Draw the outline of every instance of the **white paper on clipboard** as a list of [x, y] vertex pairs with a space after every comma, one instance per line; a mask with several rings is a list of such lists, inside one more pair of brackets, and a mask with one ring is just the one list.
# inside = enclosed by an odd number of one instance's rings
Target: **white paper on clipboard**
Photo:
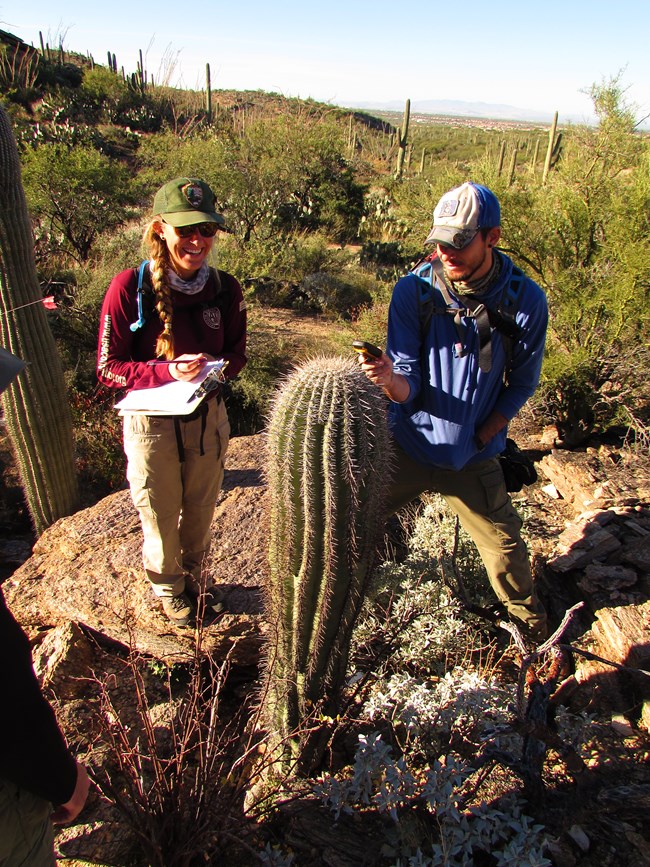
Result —
[[190, 382], [176, 380], [161, 386], [145, 389], [135, 389], [114, 405], [120, 415], [129, 414], [160, 415], [187, 415], [194, 411], [204, 398], [205, 394], [193, 397], [198, 388], [212, 370], [220, 371], [225, 367], [225, 363], [223, 359], [212, 362], [207, 362], [199, 374]]

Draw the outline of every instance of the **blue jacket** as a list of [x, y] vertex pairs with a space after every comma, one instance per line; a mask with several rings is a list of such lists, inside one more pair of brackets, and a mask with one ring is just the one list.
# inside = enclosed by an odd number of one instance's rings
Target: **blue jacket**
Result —
[[[410, 456], [422, 463], [457, 470], [500, 453], [505, 446], [507, 432], [505, 428], [479, 452], [474, 439], [476, 431], [494, 410], [511, 420], [537, 388], [541, 371], [548, 318], [546, 297], [538, 285], [526, 276], [519, 292], [516, 308], [516, 322], [522, 332], [513, 345], [511, 368], [506, 386], [503, 379], [507, 353], [500, 332], [492, 328], [492, 365], [489, 373], [479, 370], [479, 337], [475, 319], [464, 318], [466, 355], [460, 359], [454, 351], [459, 335], [451, 315], [432, 315], [424, 341], [421, 337], [419, 279], [410, 273], [395, 285], [389, 311], [387, 352], [393, 361], [395, 372], [403, 375], [410, 385], [409, 399], [402, 403], [391, 403], [389, 416], [394, 438]], [[480, 300], [489, 308], [496, 309], [511, 278], [513, 263], [506, 255], [496, 252], [503, 259], [499, 281]], [[436, 306], [445, 307], [445, 302], [436, 287]], [[422, 358], [428, 359], [428, 371], [422, 371]]]

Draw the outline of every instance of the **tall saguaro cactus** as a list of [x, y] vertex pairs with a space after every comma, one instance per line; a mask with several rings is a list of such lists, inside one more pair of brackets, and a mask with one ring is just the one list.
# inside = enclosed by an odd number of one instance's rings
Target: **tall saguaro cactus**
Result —
[[24, 491], [36, 530], [40, 533], [57, 519], [74, 511], [78, 505], [78, 489], [73, 458], [72, 425], [61, 364], [43, 305], [33, 303], [42, 297], [35, 270], [32, 232], [21, 180], [19, 157], [8, 116], [0, 104], [0, 344], [29, 364], [1, 397], [6, 424], [17, 459]]
[[366, 378], [354, 360], [339, 358], [316, 358], [294, 371], [275, 399], [268, 431], [269, 459], [268, 479], [271, 501], [269, 615], [271, 627], [265, 696], [265, 718], [270, 731], [275, 733], [285, 758], [296, 765], [299, 773], [308, 772], [320, 759], [319, 737], [304, 732], [315, 710], [333, 715], [343, 686], [352, 630], [359, 612], [383, 522], [385, 494], [390, 468], [385, 402], [379, 390]]
[[561, 146], [562, 136], [561, 132], [556, 136], [556, 132], [558, 120], [558, 113], [556, 110], [554, 117], [549, 133], [549, 138], [545, 162], [542, 179], [542, 184], [545, 184], [550, 170], [558, 161], [560, 157], [562, 148]]
[[406, 99], [402, 125], [398, 132], [398, 151], [396, 171], [396, 177], [400, 178], [402, 174], [405, 160], [408, 133], [410, 117], [410, 99]]
[[208, 123], [211, 123], [212, 119], [212, 96], [211, 83], [210, 64], [206, 63], [206, 109], [206, 114]]

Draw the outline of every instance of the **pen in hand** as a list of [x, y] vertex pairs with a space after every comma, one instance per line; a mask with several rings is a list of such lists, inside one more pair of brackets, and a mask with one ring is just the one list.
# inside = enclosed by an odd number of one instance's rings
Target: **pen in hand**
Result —
[[[176, 359], [168, 360], [157, 359], [153, 360], [149, 360], [145, 363], [149, 366], [164, 365], [168, 365], [180, 363], [178, 362], [183, 360], [181, 359]], [[206, 361], [203, 358], [202, 361]]]

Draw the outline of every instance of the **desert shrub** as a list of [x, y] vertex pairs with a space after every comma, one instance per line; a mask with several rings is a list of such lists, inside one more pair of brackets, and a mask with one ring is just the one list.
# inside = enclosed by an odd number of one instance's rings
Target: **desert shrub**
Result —
[[335, 815], [373, 808], [391, 818], [393, 827], [392, 846], [385, 847], [387, 857], [393, 856], [392, 867], [466, 867], [489, 855], [500, 865], [513, 864], [531, 867], [550, 867], [552, 862], [544, 856], [543, 827], [524, 813], [522, 803], [511, 796], [488, 806], [484, 801], [474, 806], [466, 806], [473, 768], [455, 754], [440, 756], [424, 774], [411, 770], [405, 756], [396, 759], [378, 731], [368, 735], [361, 735], [350, 776], [341, 780], [327, 775], [314, 790]]
[[[314, 791], [335, 814], [374, 811], [391, 819], [383, 852], [389, 865], [469, 865], [490, 857], [500, 864], [550, 865], [544, 854], [543, 828], [524, 813], [524, 805], [513, 792], [495, 799], [491, 790], [489, 806], [481, 799], [481, 787], [487, 779], [485, 765], [489, 755], [498, 755], [515, 766], [523, 748], [523, 735], [512, 723], [515, 712], [515, 685], [502, 683], [485, 665], [480, 635], [474, 631], [444, 576], [450, 567], [443, 561], [452, 556], [468, 585], [486, 581], [477, 568], [470, 539], [457, 538], [454, 518], [442, 513], [439, 498], [431, 498], [426, 507], [409, 520], [408, 553], [400, 562], [391, 558], [381, 565], [356, 629], [350, 667], [350, 684], [364, 684], [364, 672], [371, 671], [355, 701], [362, 704], [360, 718], [374, 727], [361, 734], [352, 765], [335, 774], [324, 774]], [[584, 722], [568, 714], [562, 722], [563, 735], [575, 742], [585, 736]]]
[[55, 61], [51, 61], [46, 58], [41, 58], [39, 65], [38, 85], [42, 90], [61, 89], [74, 89], [79, 87], [83, 78], [83, 71], [77, 64], [68, 62], [62, 63]]
[[388, 312], [388, 300], [384, 301], [375, 299], [371, 305], [361, 307], [356, 311], [353, 323], [354, 333], [357, 338], [366, 340], [380, 347], [385, 347], [387, 330]]
[[305, 226], [310, 229], [321, 229], [334, 241], [341, 244], [355, 241], [358, 235], [360, 221], [364, 211], [364, 186], [357, 181], [352, 167], [343, 156], [341, 143], [329, 142], [325, 152], [316, 146], [311, 162], [311, 188], [308, 193], [313, 196], [311, 219], [304, 218]]
[[39, 55], [34, 51], [26, 50], [25, 46], [12, 46], [0, 44], [0, 89], [5, 100], [13, 102], [27, 108], [38, 96], [37, 82], [39, 73]]
[[79, 476], [83, 505], [87, 506], [92, 505], [103, 497], [126, 486], [126, 461], [122, 444], [122, 421], [114, 407], [115, 395], [98, 386], [89, 394], [74, 388], [69, 389], [77, 472]]
[[[180, 867], [202, 861], [206, 863], [240, 863], [239, 842], [252, 834], [242, 804], [247, 779], [246, 764], [241, 758], [251, 746], [244, 715], [251, 710], [244, 703], [224, 721], [225, 684], [229, 669], [229, 657], [215, 662], [202, 645], [202, 629], [198, 628], [194, 654], [181, 672], [163, 664], [153, 666], [134, 649], [133, 622], [127, 622], [132, 647], [122, 667], [99, 675], [88, 684], [88, 701], [96, 735], [93, 749], [104, 761], [94, 772], [94, 779], [105, 798], [116, 807], [137, 842], [139, 851], [131, 856], [154, 867]], [[120, 693], [129, 692], [131, 701], [120, 700]]]
[[377, 585], [369, 594], [369, 606], [364, 610], [353, 641], [358, 649], [359, 660], [363, 660], [367, 648], [380, 634], [382, 646], [390, 646], [391, 652], [382, 676], [389, 678], [393, 671], [415, 671], [420, 675], [442, 674], [451, 654], [462, 656], [466, 650], [466, 637], [461, 635], [458, 603], [452, 599], [448, 589], [438, 575], [432, 576], [435, 565], [411, 556], [402, 564], [386, 563], [378, 570]]
[[576, 348], [570, 353], [551, 350], [546, 360], [542, 382], [534, 401], [536, 408], [548, 423], [554, 423], [558, 431], [558, 439], [566, 446], [581, 445], [593, 430], [603, 430], [620, 424], [641, 431], [650, 417], [650, 391], [645, 374], [650, 359], [647, 347], [639, 345], [635, 352], [619, 354], [623, 347], [605, 346], [599, 357], [582, 348]]
[[[376, 685], [363, 709], [370, 721], [389, 720], [398, 737], [409, 751], [420, 756], [425, 761], [432, 761], [440, 751], [460, 748], [470, 742], [478, 749], [486, 737], [505, 725], [508, 714], [514, 713], [515, 687], [502, 685], [496, 679], [489, 679], [477, 671], [468, 671], [458, 665], [434, 682], [405, 673], [395, 672], [386, 680]], [[506, 746], [501, 740], [499, 744], [502, 749]]]
[[246, 244], [254, 237], [266, 239], [298, 229], [322, 229], [333, 239], [340, 242], [355, 237], [363, 206], [363, 188], [356, 182], [351, 168], [345, 159], [342, 134], [336, 124], [307, 116], [263, 117], [250, 122], [241, 135], [222, 127], [218, 131], [202, 130], [182, 140], [170, 134], [142, 144], [140, 156], [141, 165], [160, 184], [169, 177], [183, 174], [203, 177], [211, 186], [235, 236]]
[[123, 113], [143, 99], [141, 94], [136, 94], [123, 77], [114, 73], [106, 67], [97, 65], [92, 69], [85, 71], [82, 83], [76, 98], [76, 109], [79, 114], [83, 115], [88, 119], [113, 123], [119, 123]]
[[349, 281], [327, 273], [320, 271], [305, 276], [300, 285], [300, 289], [304, 296], [304, 302], [299, 306], [318, 312], [336, 313], [346, 319], [352, 319], [352, 311], [360, 306], [371, 302], [371, 296], [366, 290]]
[[440, 676], [450, 667], [463, 663], [472, 649], [470, 633], [464, 625], [467, 619], [459, 599], [457, 573], [462, 573], [465, 592], [471, 595], [473, 603], [492, 599], [483, 565], [471, 540], [456, 524], [456, 520], [438, 495], [426, 495], [423, 508], [408, 507], [400, 516], [408, 530], [407, 554], [401, 561], [388, 560], [377, 569], [356, 629], [354, 641], [356, 665], [360, 668], [367, 664], [368, 654], [373, 646], [389, 649], [381, 663], [373, 659], [373, 665], [377, 666], [377, 683], [383, 682], [395, 673], [409, 672], [415, 676]]
[[60, 252], [84, 263], [89, 257], [94, 243], [102, 232], [112, 229], [124, 220], [134, 199], [128, 170], [90, 147], [81, 145], [67, 147], [51, 142], [26, 150], [23, 156], [23, 182], [30, 212], [40, 222], [42, 230], [57, 238]]

